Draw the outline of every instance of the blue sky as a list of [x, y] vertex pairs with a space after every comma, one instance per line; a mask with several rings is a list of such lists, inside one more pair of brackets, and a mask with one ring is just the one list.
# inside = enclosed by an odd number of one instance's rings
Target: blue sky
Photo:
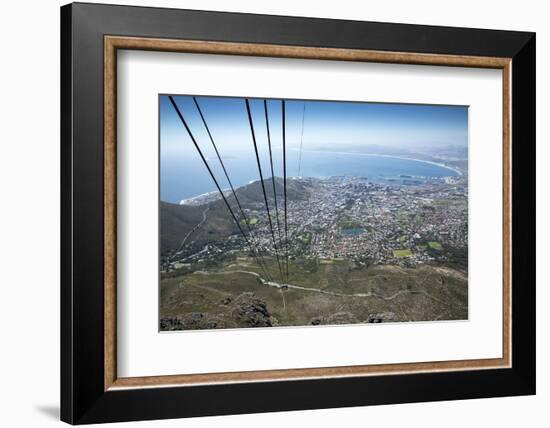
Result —
[[[303, 150], [310, 150], [332, 148], [336, 151], [370, 145], [378, 145], [390, 148], [443, 147], [450, 145], [464, 147], [468, 145], [468, 108], [463, 106], [442, 106], [401, 104], [286, 100], [287, 148], [299, 148], [302, 131], [302, 118], [305, 110], [303, 132]], [[253, 147], [244, 98], [206, 97], [197, 96], [198, 101], [222, 156], [232, 156], [253, 151]], [[167, 96], [161, 95], [160, 100], [160, 116], [161, 158], [184, 156], [194, 149], [188, 136]], [[175, 101], [207, 157], [215, 156], [206, 132], [191, 96], [174, 96]], [[267, 100], [272, 144], [275, 150], [282, 145], [281, 100]], [[262, 99], [250, 99], [251, 110], [260, 151], [268, 144]]]

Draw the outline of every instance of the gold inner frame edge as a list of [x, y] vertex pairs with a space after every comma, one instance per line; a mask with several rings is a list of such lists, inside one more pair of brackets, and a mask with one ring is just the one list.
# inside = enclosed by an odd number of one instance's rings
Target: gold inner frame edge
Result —
[[[511, 192], [512, 176], [511, 153], [511, 58], [432, 54], [280, 45], [110, 36], [104, 36], [104, 390], [152, 387], [187, 386], [210, 384], [293, 380], [323, 378], [356, 377], [364, 376], [505, 368], [511, 367], [511, 315]], [[411, 363], [272, 370], [121, 378], [117, 377], [116, 356], [117, 327], [116, 320], [116, 188], [116, 123], [117, 49], [212, 54], [347, 61], [484, 68], [502, 69], [503, 87], [503, 280], [503, 347], [502, 358]]]

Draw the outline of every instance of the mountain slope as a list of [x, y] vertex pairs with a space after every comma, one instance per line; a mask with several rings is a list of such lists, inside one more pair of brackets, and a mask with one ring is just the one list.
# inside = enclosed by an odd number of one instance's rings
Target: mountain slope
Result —
[[[189, 241], [193, 241], [198, 247], [214, 240], [221, 240], [230, 235], [240, 233], [222, 198], [214, 201], [199, 205], [180, 205], [161, 201], [160, 210], [161, 255], [164, 255], [179, 248], [188, 235]], [[261, 182], [257, 181], [236, 189], [236, 193], [243, 209], [263, 209], [264, 200]], [[298, 200], [307, 196], [311, 186], [308, 180], [301, 180], [289, 179], [287, 183], [287, 200]], [[273, 209], [273, 184], [270, 178], [263, 181], [270, 206]], [[282, 204], [284, 191], [282, 179], [276, 178], [275, 182], [278, 201]], [[242, 219], [237, 207], [234, 197], [230, 194], [227, 199], [238, 219]]]

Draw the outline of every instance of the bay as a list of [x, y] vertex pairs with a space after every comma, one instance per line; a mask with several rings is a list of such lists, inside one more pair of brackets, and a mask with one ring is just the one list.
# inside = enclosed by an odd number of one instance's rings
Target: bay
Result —
[[[288, 150], [287, 155], [287, 177], [307, 177], [326, 178], [334, 176], [361, 177], [375, 182], [404, 176], [415, 178], [436, 178], [460, 175], [457, 171], [440, 165], [421, 160], [382, 155], [320, 151], [302, 151], [301, 160], [297, 150]], [[161, 200], [174, 203], [206, 193], [216, 191], [216, 186], [200, 158], [196, 156], [172, 158], [165, 156], [160, 162], [160, 194]], [[260, 178], [256, 160], [253, 152], [245, 155], [228, 157], [223, 159], [226, 170], [235, 188], [239, 187]], [[213, 157], [207, 160], [221, 188], [229, 188], [227, 180], [217, 158]], [[260, 153], [261, 166], [264, 179], [271, 177], [271, 171], [268, 153]], [[273, 156], [274, 176], [283, 177], [282, 156]]]

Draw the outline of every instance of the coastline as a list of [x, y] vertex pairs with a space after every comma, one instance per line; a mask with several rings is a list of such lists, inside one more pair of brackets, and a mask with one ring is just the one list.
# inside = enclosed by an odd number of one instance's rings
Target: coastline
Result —
[[[303, 152], [333, 154], [349, 155], [371, 157], [382, 157], [413, 161], [425, 163], [437, 166], [452, 171], [462, 177], [464, 174], [460, 169], [441, 163], [428, 160], [396, 155], [369, 153], [361, 153], [338, 151], [314, 150], [303, 150]], [[180, 205], [186, 205], [190, 204], [192, 205], [197, 201], [214, 195], [218, 193], [218, 190], [207, 192], [188, 198], [180, 200], [177, 204]], [[259, 181], [259, 177], [258, 179], [249, 181], [246, 185]], [[230, 191], [230, 188], [221, 189], [225, 194]], [[289, 179], [296, 178], [298, 177], [287, 177]], [[293, 148], [290, 150], [297, 150], [299, 149]]]
[[[180, 200], [177, 204], [180, 205], [184, 205], [199, 199], [213, 195], [219, 193], [218, 190], [208, 192], [204, 193], [188, 198]], [[248, 183], [242, 186], [246, 186], [254, 183], [258, 181], [259, 181], [259, 177], [258, 179], [248, 181]], [[229, 188], [224, 188], [223, 187], [222, 192], [228, 196], [226, 193], [230, 192], [232, 190]]]
[[[445, 164], [432, 161], [428, 160], [396, 155], [382, 154], [372, 153], [350, 152], [335, 151], [315, 150], [302, 150], [303, 152], [322, 153], [329, 153], [347, 155], [378, 157], [382, 157], [391, 158], [421, 162], [441, 167], [450, 170], [454, 172], [460, 176], [463, 176], [463, 172], [459, 169]], [[296, 148], [291, 150], [297, 150]]]
[[[204, 193], [188, 198], [180, 200], [177, 204], [180, 205], [185, 205], [193, 202], [199, 199], [213, 195], [219, 193], [218, 190], [208, 192]], [[221, 190], [225, 193], [231, 190], [229, 188], [225, 188]]]

